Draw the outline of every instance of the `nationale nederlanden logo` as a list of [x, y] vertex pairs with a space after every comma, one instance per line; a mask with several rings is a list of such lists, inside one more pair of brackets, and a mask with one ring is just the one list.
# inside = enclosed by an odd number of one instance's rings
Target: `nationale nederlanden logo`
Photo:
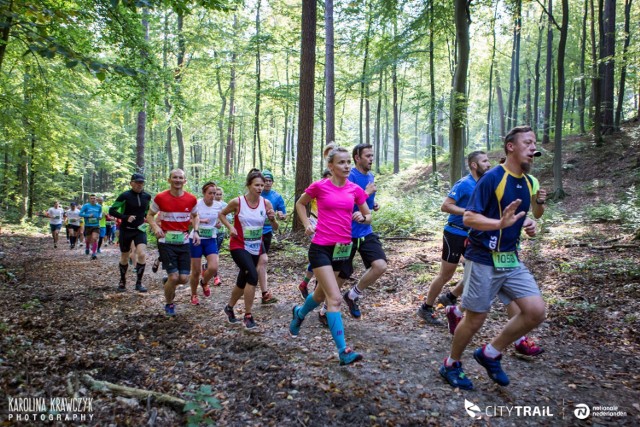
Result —
[[576, 405], [576, 407], [574, 411], [574, 415], [579, 419], [586, 419], [590, 414], [590, 407], [585, 404], [581, 403]]

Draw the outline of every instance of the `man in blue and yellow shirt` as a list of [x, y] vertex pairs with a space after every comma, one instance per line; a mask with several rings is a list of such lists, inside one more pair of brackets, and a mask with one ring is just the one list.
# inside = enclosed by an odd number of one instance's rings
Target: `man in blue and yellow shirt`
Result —
[[475, 334], [482, 326], [490, 309], [492, 301], [497, 294], [505, 305], [513, 301], [520, 307], [520, 313], [511, 318], [499, 335], [491, 342], [474, 351], [474, 359], [484, 367], [492, 380], [502, 386], [509, 385], [509, 378], [500, 366], [501, 353], [507, 346], [539, 325], [545, 319], [545, 306], [535, 279], [518, 258], [518, 242], [522, 229], [530, 236], [535, 236], [536, 222], [526, 216], [531, 204], [532, 180], [526, 175], [530, 170], [536, 150], [536, 135], [529, 126], [522, 126], [511, 129], [504, 139], [506, 162], [489, 171], [479, 180], [464, 213], [464, 225], [470, 227], [469, 244], [465, 253], [464, 291], [461, 305], [467, 312], [455, 331], [451, 352], [440, 368], [440, 373], [451, 386], [470, 390], [474, 387], [464, 373], [460, 360], [463, 352]]

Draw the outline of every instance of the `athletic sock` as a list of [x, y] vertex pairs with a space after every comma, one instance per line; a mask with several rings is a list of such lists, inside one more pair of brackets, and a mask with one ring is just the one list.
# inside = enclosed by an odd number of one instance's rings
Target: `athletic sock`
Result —
[[526, 336], [523, 336], [521, 337], [517, 340], [515, 341], [515, 345], [518, 345], [525, 340], [526, 340]]
[[458, 317], [462, 317], [463, 315], [463, 314], [460, 310], [458, 306], [456, 305], [453, 310], [454, 310], [454, 314]]
[[72, 236], [70, 238], [70, 242], [71, 246], [75, 246], [77, 238], [78, 237]]
[[313, 293], [310, 293], [305, 300], [304, 305], [299, 308], [297, 312], [297, 316], [301, 319], [304, 319], [308, 313], [312, 311], [319, 306], [319, 303], [315, 302], [313, 299]]
[[92, 246], [91, 250], [93, 254], [95, 254], [97, 250], [97, 242], [94, 242], [92, 245]]
[[457, 300], [457, 298], [456, 296], [451, 293], [453, 292], [448, 291], [446, 295], [447, 297], [448, 298], [455, 304]]
[[433, 306], [432, 305], [428, 305], [425, 301], [422, 305], [422, 309], [425, 310], [433, 310]]
[[363, 291], [360, 291], [355, 284], [349, 292], [348, 296], [350, 299], [355, 301], [357, 299], [361, 296]]
[[329, 328], [339, 353], [342, 353], [346, 348], [346, 341], [345, 341], [343, 325], [341, 314], [340, 312], [327, 312], [326, 314]]
[[322, 306], [320, 310], [320, 314], [323, 315], [325, 315], [327, 311], [327, 308], [326, 303], [324, 304], [322, 304]]
[[138, 263], [136, 265], [136, 272], [137, 278], [136, 285], [141, 285], [141, 283], [142, 279], [146, 264], [142, 264]]
[[98, 249], [102, 249], [101, 248], [103, 241], [103, 237], [99, 237], [98, 244]]
[[455, 361], [456, 360], [452, 359], [449, 355], [445, 361], [445, 366], [447, 367], [451, 367]]
[[302, 280], [306, 285], [308, 285], [310, 280], [310, 278], [307, 278], [305, 275]]
[[500, 356], [501, 353], [490, 344], [487, 344], [484, 348], [483, 352], [485, 356], [489, 358], [494, 359], [499, 356]]
[[121, 282], [124, 283], [126, 282], [126, 273], [128, 268], [128, 264], [123, 264], [125, 265], [119, 264], [119, 267]]

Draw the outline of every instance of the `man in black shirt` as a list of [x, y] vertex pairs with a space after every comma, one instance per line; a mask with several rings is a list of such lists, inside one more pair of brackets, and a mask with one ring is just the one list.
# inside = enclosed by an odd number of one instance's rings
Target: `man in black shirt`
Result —
[[130, 180], [131, 190], [126, 191], [119, 196], [109, 210], [108, 214], [121, 220], [119, 240], [121, 255], [119, 263], [120, 279], [118, 291], [123, 293], [126, 289], [126, 274], [128, 267], [128, 259], [132, 243], [134, 244], [137, 257], [136, 272], [137, 277], [135, 289], [140, 292], [148, 291], [141, 283], [145, 267], [147, 237], [146, 232], [148, 225], [144, 222], [152, 196], [144, 191], [145, 177], [138, 173], [134, 173]]

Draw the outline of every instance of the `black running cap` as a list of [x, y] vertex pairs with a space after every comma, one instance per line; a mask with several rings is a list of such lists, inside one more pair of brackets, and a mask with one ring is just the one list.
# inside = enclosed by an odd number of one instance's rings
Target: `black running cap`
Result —
[[542, 156], [542, 152], [538, 151], [535, 151], [534, 153], [534, 157], [538, 157]]
[[131, 176], [131, 180], [129, 181], [141, 182], [145, 182], [145, 179], [143, 175], [138, 173], [135, 173]]

